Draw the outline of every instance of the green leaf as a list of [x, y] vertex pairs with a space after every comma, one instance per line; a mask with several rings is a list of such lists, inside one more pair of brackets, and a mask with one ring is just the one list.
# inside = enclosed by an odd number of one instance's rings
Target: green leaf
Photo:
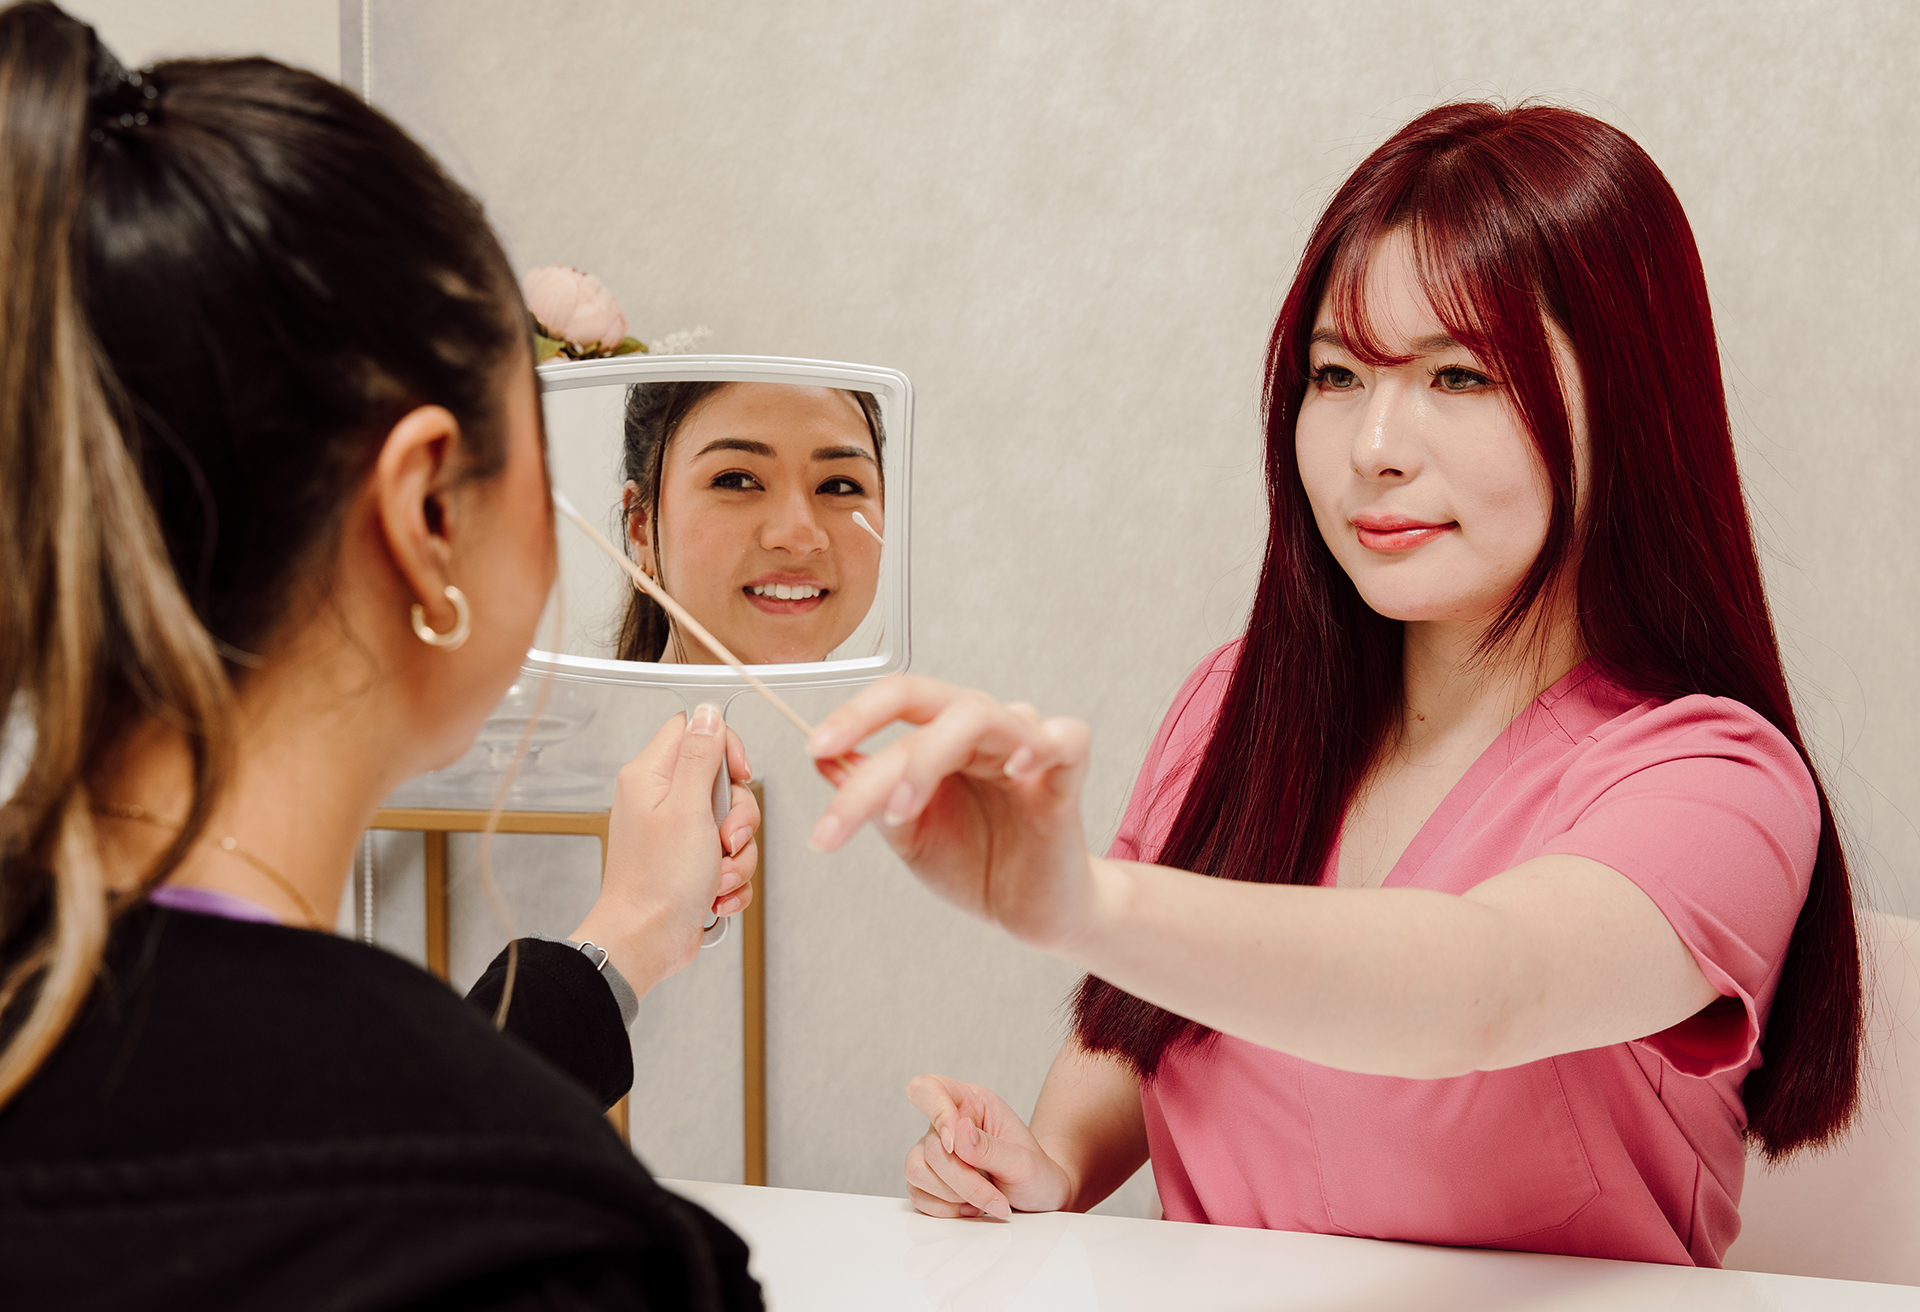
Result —
[[536, 334], [535, 342], [536, 350], [536, 364], [544, 363], [564, 349], [564, 343], [556, 339], [543, 334]]
[[618, 356], [634, 353], [648, 353], [648, 347], [640, 340], [632, 336], [627, 336], [609, 353], [613, 356]]

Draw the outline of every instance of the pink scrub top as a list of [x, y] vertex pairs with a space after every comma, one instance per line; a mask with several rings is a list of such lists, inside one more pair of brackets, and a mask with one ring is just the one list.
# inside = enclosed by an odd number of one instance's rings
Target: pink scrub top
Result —
[[[1231, 1037], [1169, 1051], [1142, 1092], [1153, 1170], [1167, 1219], [1717, 1267], [1736, 1234], [1744, 1161], [1742, 1079], [1761, 1062], [1759, 1040], [1814, 861], [1821, 822], [1812, 779], [1792, 745], [1757, 713], [1732, 700], [1695, 695], [1664, 703], [1627, 692], [1584, 664], [1543, 693], [1470, 768], [1409, 845], [1384, 884], [1461, 894], [1491, 876], [1546, 853], [1586, 856], [1626, 875], [1656, 903], [1723, 998], [1683, 1024], [1644, 1038], [1497, 1071], [1428, 1080], [1345, 1073]], [[1110, 855], [1153, 861], [1179, 808], [1187, 766], [1204, 747], [1228, 685], [1237, 643], [1206, 660], [1184, 686], [1151, 749]]]

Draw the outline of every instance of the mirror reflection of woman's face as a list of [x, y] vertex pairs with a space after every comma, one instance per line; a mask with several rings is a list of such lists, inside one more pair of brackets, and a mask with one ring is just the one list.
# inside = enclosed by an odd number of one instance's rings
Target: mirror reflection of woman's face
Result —
[[[857, 399], [834, 388], [736, 382], [720, 388], [695, 403], [670, 440], [663, 462], [656, 534], [650, 536], [640, 515], [628, 520], [641, 554], [673, 596], [747, 664], [781, 664], [823, 661], [866, 618], [877, 592], [881, 547], [851, 519], [856, 510], [885, 535], [878, 452]], [[707, 663], [715, 660], [691, 635], [678, 635], [663, 659]]]

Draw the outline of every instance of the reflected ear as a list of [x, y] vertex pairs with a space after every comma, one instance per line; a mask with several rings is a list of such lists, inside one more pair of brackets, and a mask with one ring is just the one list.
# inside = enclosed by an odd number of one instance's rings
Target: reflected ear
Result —
[[658, 578], [658, 572], [653, 553], [648, 511], [636, 481], [629, 479], [624, 482], [622, 489], [622, 514], [626, 535], [633, 547], [640, 567], [651, 578]]

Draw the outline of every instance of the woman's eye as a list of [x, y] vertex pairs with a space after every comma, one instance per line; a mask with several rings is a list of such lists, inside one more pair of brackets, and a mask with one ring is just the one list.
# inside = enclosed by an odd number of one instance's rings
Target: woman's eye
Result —
[[712, 488], [722, 490], [747, 491], [759, 489], [760, 485], [757, 479], [750, 473], [743, 471], [728, 471], [714, 477], [710, 484]]
[[1433, 371], [1434, 384], [1442, 390], [1452, 392], [1468, 392], [1489, 386], [1491, 380], [1481, 373], [1459, 366], [1447, 366]]
[[864, 496], [865, 491], [862, 485], [853, 479], [841, 476], [837, 476], [824, 481], [817, 490], [819, 495], [836, 496]]
[[1342, 366], [1331, 364], [1323, 364], [1312, 371], [1311, 380], [1314, 385], [1324, 390], [1337, 391], [1354, 389], [1358, 386], [1359, 380], [1354, 372]]

